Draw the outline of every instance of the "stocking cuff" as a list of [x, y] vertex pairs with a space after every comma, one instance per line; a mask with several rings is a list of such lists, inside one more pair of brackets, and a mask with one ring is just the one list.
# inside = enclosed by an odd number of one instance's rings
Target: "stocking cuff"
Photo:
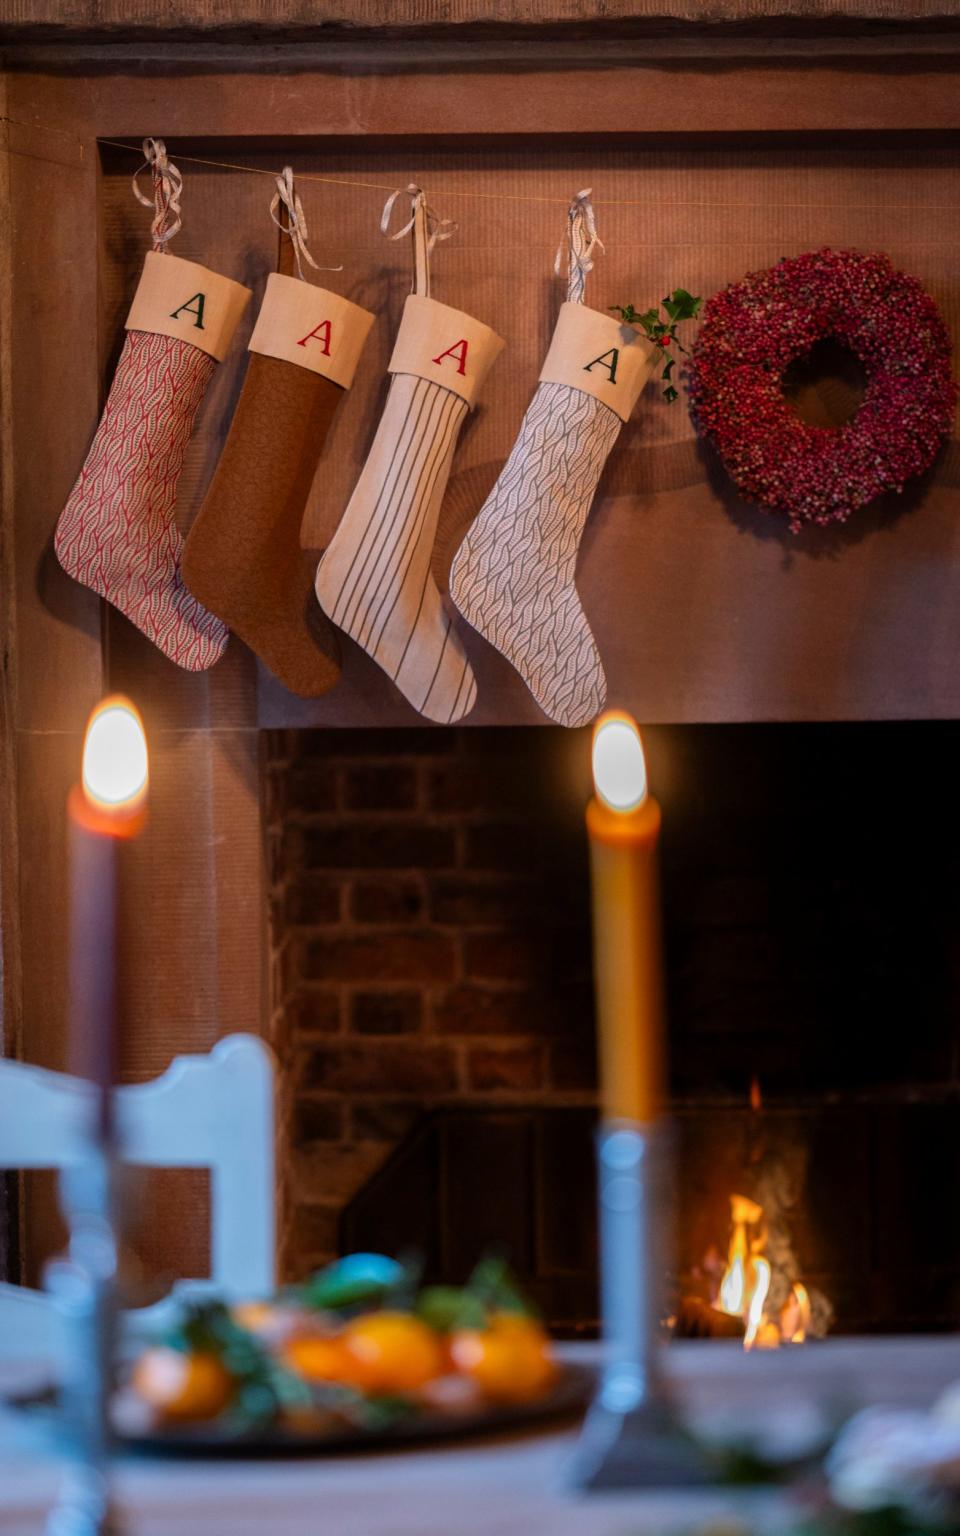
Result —
[[182, 339], [221, 362], [225, 356], [238, 322], [250, 298], [248, 288], [201, 265], [167, 253], [151, 251], [147, 253], [141, 278], [125, 325], [127, 329]]
[[541, 381], [566, 385], [591, 395], [610, 407], [624, 421], [628, 420], [655, 363], [658, 349], [634, 328], [576, 302], [565, 302], [562, 306], [547, 355], [539, 376]]
[[341, 296], [296, 277], [274, 273], [268, 277], [265, 295], [249, 345], [249, 350], [292, 363], [328, 378], [346, 390], [352, 384], [358, 361], [374, 320], [372, 314]]
[[490, 328], [465, 313], [420, 295], [410, 295], [406, 300], [402, 319], [388, 368], [390, 372], [414, 375], [437, 383], [458, 395], [472, 408], [488, 371], [505, 344]]

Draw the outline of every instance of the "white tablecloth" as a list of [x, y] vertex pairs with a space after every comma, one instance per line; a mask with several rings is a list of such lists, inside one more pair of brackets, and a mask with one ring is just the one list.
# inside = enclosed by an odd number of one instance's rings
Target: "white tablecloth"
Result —
[[[786, 1515], [778, 1495], [719, 1491], [575, 1496], [564, 1488], [564, 1467], [576, 1432], [564, 1430], [403, 1452], [268, 1462], [182, 1462], [123, 1458], [115, 1473], [118, 1499], [130, 1536], [355, 1536], [660, 1536], [691, 1531], [723, 1516], [754, 1517], [763, 1536], [775, 1536]], [[960, 1378], [960, 1339], [834, 1341], [750, 1358], [721, 1343], [675, 1345], [667, 1354], [676, 1394], [701, 1414], [754, 1420], [779, 1406], [792, 1416], [800, 1403], [820, 1400], [851, 1408], [870, 1401], [928, 1404], [949, 1381]], [[23, 1416], [0, 1413], [0, 1533], [4, 1536], [36, 1536], [56, 1495], [61, 1470], [55, 1453]]]

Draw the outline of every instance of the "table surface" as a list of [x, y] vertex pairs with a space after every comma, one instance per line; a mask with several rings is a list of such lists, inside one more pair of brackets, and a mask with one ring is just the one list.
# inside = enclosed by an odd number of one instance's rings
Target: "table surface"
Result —
[[[708, 1490], [583, 1496], [569, 1492], [563, 1478], [577, 1430], [556, 1429], [398, 1452], [276, 1461], [176, 1461], [124, 1456], [117, 1465], [116, 1489], [126, 1531], [131, 1536], [311, 1536], [532, 1536], [686, 1536], [726, 1516], [756, 1521], [756, 1530], [771, 1536], [784, 1527], [788, 1513], [782, 1497], [769, 1491]], [[700, 1422], [761, 1428], [777, 1419], [794, 1424], [800, 1411], [821, 1408], [843, 1413], [871, 1401], [925, 1406], [960, 1375], [960, 1338], [827, 1340], [802, 1348], [746, 1356], [735, 1346], [719, 1342], [674, 1344], [667, 1352], [667, 1373], [675, 1398]], [[56, 1495], [62, 1471], [56, 1452], [24, 1415], [0, 1410], [0, 1533], [4, 1536], [36, 1536]], [[591, 1353], [580, 1348], [570, 1355], [581, 1360]]]

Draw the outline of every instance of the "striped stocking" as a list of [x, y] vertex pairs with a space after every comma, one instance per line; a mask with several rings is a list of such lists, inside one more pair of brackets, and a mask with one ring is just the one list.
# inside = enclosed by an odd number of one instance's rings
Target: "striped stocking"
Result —
[[583, 287], [597, 240], [588, 193], [580, 193], [570, 207], [570, 273], [568, 291], [536, 391], [504, 469], [455, 556], [450, 579], [451, 598], [465, 618], [515, 666], [544, 713], [564, 726], [580, 726], [593, 719], [605, 702], [606, 682], [601, 659], [575, 587], [575, 567], [582, 533], [603, 467], [652, 367], [653, 349], [636, 331], [582, 305]]
[[[340, 524], [318, 567], [315, 590], [322, 609], [378, 663], [417, 711], [433, 720], [449, 724], [467, 714], [476, 699], [476, 683], [429, 566], [441, 503], [448, 480], [459, 431], [502, 342], [483, 324], [428, 297], [428, 252], [434, 240], [450, 232], [438, 225], [428, 234], [429, 214], [421, 191], [413, 187], [413, 215], [400, 234], [414, 231], [416, 292], [408, 298], [389, 368], [393, 378], [372, 447]], [[395, 199], [391, 197], [383, 215], [385, 228]]]
[[150, 252], [126, 323], [127, 335], [100, 424], [78, 478], [56, 527], [55, 551], [64, 570], [122, 611], [170, 659], [191, 672], [208, 668], [219, 658], [229, 638], [226, 626], [199, 603], [184, 586], [180, 568], [182, 539], [173, 517], [177, 487], [195, 416], [218, 360], [222, 359], [250, 294], [246, 288], [195, 263], [167, 254], [164, 246], [179, 227], [179, 173], [168, 163], [162, 141], [146, 140], [144, 148], [154, 173], [154, 249]]

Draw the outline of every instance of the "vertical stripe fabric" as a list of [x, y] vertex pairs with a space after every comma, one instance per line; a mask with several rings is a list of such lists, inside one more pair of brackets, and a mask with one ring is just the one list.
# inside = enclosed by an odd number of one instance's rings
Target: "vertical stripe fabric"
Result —
[[321, 560], [316, 577], [316, 593], [322, 609], [385, 670], [414, 708], [431, 720], [450, 724], [467, 714], [477, 697], [475, 680], [429, 567], [440, 507], [449, 476], [456, 442], [469, 407], [461, 397], [432, 381], [408, 374], [395, 374], [369, 456], [334, 538]]

